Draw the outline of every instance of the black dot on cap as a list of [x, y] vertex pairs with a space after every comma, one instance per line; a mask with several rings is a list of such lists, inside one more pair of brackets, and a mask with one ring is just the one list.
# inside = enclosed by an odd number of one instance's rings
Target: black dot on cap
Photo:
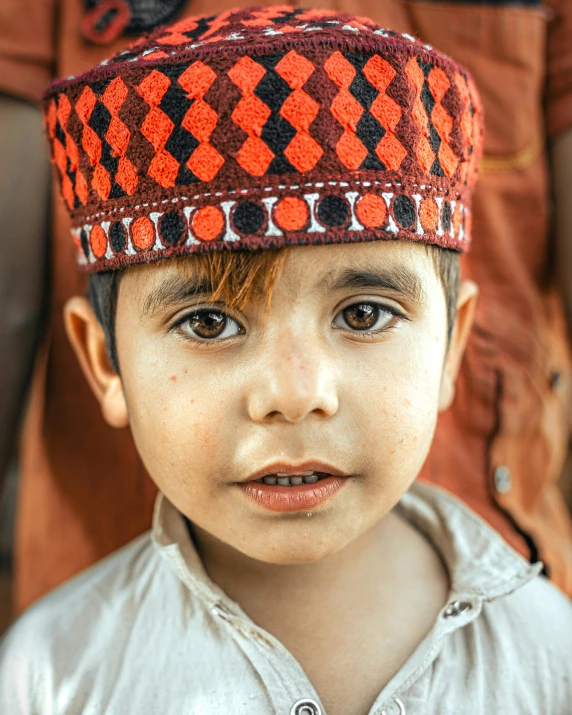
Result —
[[330, 195], [323, 198], [318, 205], [317, 212], [318, 217], [321, 223], [331, 227], [337, 227], [345, 224], [349, 215], [349, 207], [345, 199], [334, 195]]
[[442, 227], [445, 233], [449, 232], [451, 225], [451, 206], [449, 202], [445, 201], [443, 205], [442, 218]]
[[124, 251], [127, 243], [127, 232], [123, 222], [113, 222], [110, 228], [109, 233], [111, 246], [114, 253], [120, 253]]
[[159, 230], [163, 243], [170, 246], [176, 246], [182, 239], [185, 233], [186, 226], [184, 217], [178, 211], [172, 211], [164, 214], [159, 221]]
[[85, 256], [89, 261], [89, 241], [87, 233], [85, 229], [82, 229], [80, 233], [80, 243]]
[[400, 195], [395, 198], [393, 206], [394, 214], [397, 220], [404, 229], [410, 228], [415, 224], [416, 218], [416, 212], [415, 205], [412, 199], [404, 195]]
[[235, 226], [239, 232], [245, 235], [249, 235], [257, 233], [264, 225], [265, 217], [264, 211], [257, 203], [251, 202], [241, 202], [234, 210], [232, 218]]

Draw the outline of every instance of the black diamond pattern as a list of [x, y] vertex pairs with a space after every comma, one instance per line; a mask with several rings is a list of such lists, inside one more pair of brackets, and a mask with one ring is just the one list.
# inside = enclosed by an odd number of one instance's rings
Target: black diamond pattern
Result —
[[207, 18], [202, 18], [197, 21], [197, 26], [195, 29], [184, 32], [183, 34], [191, 40], [193, 40], [205, 33], [209, 29], [210, 24], [217, 16], [212, 16]]
[[386, 133], [386, 131], [376, 118], [368, 112], [364, 112], [360, 119], [356, 128], [356, 133], [358, 137], [370, 152], [374, 151], [380, 141]]
[[296, 134], [295, 128], [285, 119], [279, 113], [284, 102], [291, 93], [291, 89], [287, 83], [274, 69], [278, 62], [282, 59], [283, 55], [273, 55], [257, 58], [258, 62], [266, 68], [267, 72], [255, 88], [254, 94], [272, 110], [262, 129], [261, 138], [275, 155], [267, 170], [269, 174], [297, 173], [297, 169], [290, 163], [283, 153]]
[[284, 12], [283, 14], [270, 18], [273, 21], [277, 21], [281, 24], [286, 23], [298, 22], [298, 16], [306, 11], [302, 8], [298, 8], [288, 12]]
[[425, 78], [427, 78], [431, 70], [432, 69], [431, 64], [425, 62], [420, 58], [418, 58], [418, 62], [419, 66], [422, 71]]
[[189, 99], [186, 92], [177, 82], [178, 79], [187, 66], [166, 67], [163, 71], [170, 79], [171, 83], [161, 100], [159, 107], [173, 122], [175, 126], [165, 145], [165, 149], [179, 162], [179, 170], [175, 182], [178, 185], [196, 182], [198, 179], [186, 165], [192, 153], [199, 145], [199, 141], [188, 131], [182, 126], [182, 122], [187, 112], [195, 100]]
[[262, 139], [276, 155], [283, 153], [286, 148], [292, 139], [296, 135], [296, 131], [289, 122], [278, 114], [273, 113], [268, 119], [263, 128], [261, 136]]
[[103, 140], [110, 124], [112, 116], [108, 109], [102, 102], [98, 101], [95, 106], [88, 123], [91, 128], [95, 131], [99, 138]]
[[386, 133], [385, 129], [380, 123], [369, 111], [372, 104], [379, 94], [378, 90], [371, 84], [363, 73], [363, 68], [371, 56], [360, 53], [348, 53], [343, 55], [356, 70], [356, 74], [349, 87], [349, 91], [365, 110], [357, 124], [356, 134], [368, 151], [367, 155], [361, 165], [361, 169], [386, 170], [386, 165], [375, 155], [375, 148]]
[[89, 125], [96, 133], [102, 141], [102, 151], [100, 163], [107, 171], [112, 185], [109, 194], [109, 198], [120, 198], [126, 196], [126, 192], [115, 180], [116, 173], [118, 168], [119, 158], [114, 156], [112, 147], [107, 141], [105, 137], [112, 117], [111, 113], [103, 103], [98, 101], [95, 106], [89, 121]]
[[[421, 91], [420, 98], [427, 115], [428, 120], [429, 138], [429, 142], [435, 154], [435, 159], [430, 169], [430, 174], [444, 178], [445, 174], [438, 158], [438, 154], [441, 143], [441, 139], [431, 119], [433, 109], [436, 103], [426, 80]], [[418, 63], [426, 79], [431, 71], [431, 66], [418, 58]]]
[[433, 109], [435, 105], [435, 101], [431, 92], [426, 82], [424, 82], [421, 92], [421, 100], [427, 114], [428, 118], [431, 118], [431, 114]]
[[109, 198], [119, 198], [125, 196], [126, 193], [122, 187], [114, 181], [119, 162], [119, 158], [113, 156], [113, 151], [109, 143], [104, 139], [102, 142], [102, 153], [100, 161], [101, 165], [106, 169], [109, 174], [112, 184], [109, 196]]
[[176, 125], [180, 124], [194, 100], [189, 100], [185, 91], [178, 85], [172, 83], [164, 94], [159, 107]]
[[65, 148], [66, 145], [66, 139], [65, 134], [59, 120], [57, 120], [56, 125], [55, 132], [55, 136]]
[[254, 90], [254, 94], [266, 104], [273, 112], [277, 112], [291, 92], [290, 88], [285, 80], [281, 77], [273, 70], [268, 70]]

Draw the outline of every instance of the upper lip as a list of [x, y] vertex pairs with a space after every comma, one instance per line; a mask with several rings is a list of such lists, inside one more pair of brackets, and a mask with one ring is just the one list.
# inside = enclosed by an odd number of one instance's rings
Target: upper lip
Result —
[[253, 481], [261, 478], [279, 473], [287, 474], [289, 476], [295, 476], [305, 472], [318, 472], [340, 477], [350, 476], [347, 473], [325, 462], [313, 460], [310, 460], [298, 463], [276, 462], [269, 464], [240, 481], [244, 482]]

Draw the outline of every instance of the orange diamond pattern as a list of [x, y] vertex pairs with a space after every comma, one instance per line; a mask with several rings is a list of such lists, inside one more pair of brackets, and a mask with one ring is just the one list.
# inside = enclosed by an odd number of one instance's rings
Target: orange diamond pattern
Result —
[[241, 91], [243, 95], [236, 106], [231, 116], [233, 120], [248, 136], [238, 152], [236, 158], [239, 164], [249, 173], [254, 176], [261, 176], [266, 173], [268, 167], [276, 155], [260, 137], [264, 125], [271, 113], [270, 108], [254, 94], [254, 90], [266, 73], [266, 69], [249, 57], [244, 55], [227, 73], [231, 80]]
[[187, 165], [195, 175], [199, 177], [202, 181], [212, 181], [224, 163], [224, 159], [216, 149], [209, 142], [203, 142], [194, 151], [188, 161]]
[[421, 100], [421, 93], [425, 79], [416, 58], [411, 58], [406, 65], [405, 69], [405, 73], [413, 86], [416, 92], [412, 113], [412, 117], [420, 132], [416, 150], [416, 157], [423, 171], [428, 172], [432, 166], [435, 159], [435, 154], [428, 140], [429, 135], [428, 118], [425, 109]]
[[386, 61], [378, 55], [374, 55], [364, 66], [363, 72], [367, 79], [380, 93], [373, 102], [369, 110], [371, 114], [375, 117], [386, 131], [386, 133], [375, 148], [375, 152], [382, 162], [391, 170], [398, 170], [407, 152], [395, 134], [395, 129], [402, 116], [402, 108], [386, 94], [387, 88], [396, 75], [395, 69]]
[[355, 169], [359, 167], [368, 153], [366, 148], [356, 134], [357, 125], [364, 111], [363, 107], [353, 96], [348, 89], [356, 74], [356, 70], [338, 50], [328, 58], [324, 65], [324, 69], [332, 81], [339, 87], [339, 91], [332, 102], [330, 110], [335, 119], [343, 126], [344, 132], [336, 144], [336, 152], [339, 158], [345, 166], [351, 169]]
[[300, 171], [304, 172], [313, 168], [322, 156], [323, 150], [309, 133], [309, 128], [319, 112], [319, 104], [305, 92], [302, 87], [314, 71], [314, 66], [309, 60], [292, 50], [276, 65], [276, 71], [287, 83], [293, 91], [284, 101], [279, 113], [283, 117], [298, 131], [285, 149], [284, 154], [291, 164]]
[[74, 191], [72, 181], [67, 171], [68, 167], [68, 152], [67, 148], [68, 140], [68, 136], [63, 128], [69, 115], [69, 101], [66, 96], [59, 94], [56, 112], [56, 119], [62, 129], [65, 136], [63, 144], [56, 136], [54, 143], [54, 162], [59, 170], [62, 178], [62, 185], [61, 189], [63, 197], [70, 208], [74, 208]]
[[91, 179], [91, 184], [101, 199], [107, 199], [111, 188], [111, 183], [109, 175], [107, 171], [100, 163], [102, 155], [102, 141], [94, 130], [89, 125], [89, 121], [97, 102], [97, 97], [90, 87], [86, 86], [83, 91], [75, 106], [75, 111], [83, 125], [81, 145], [88, 156], [92, 167], [94, 167]]
[[202, 181], [209, 181], [214, 178], [224, 163], [224, 159], [220, 154], [210, 143], [210, 138], [218, 122], [218, 114], [203, 98], [216, 78], [216, 73], [209, 67], [200, 61], [196, 61], [179, 78], [178, 82], [187, 92], [188, 98], [195, 100], [183, 118], [182, 125], [188, 131], [199, 141], [199, 145], [192, 153], [187, 163], [188, 168]]
[[431, 118], [434, 126], [441, 139], [438, 155], [439, 161], [446, 176], [450, 178], [455, 172], [460, 161], [449, 145], [449, 137], [453, 127], [453, 119], [447, 112], [441, 103], [450, 86], [450, 82], [442, 68], [436, 67], [432, 69], [427, 78], [427, 82], [436, 103], [433, 109]]
[[163, 187], [168, 188], [174, 186], [179, 169], [179, 163], [164, 147], [174, 127], [174, 122], [158, 107], [171, 82], [169, 78], [157, 70], [153, 70], [137, 88], [138, 92], [151, 107], [141, 127], [141, 133], [153, 146], [155, 150], [155, 155], [151, 161], [148, 170], [148, 174]]
[[132, 195], [137, 188], [138, 180], [136, 168], [126, 156], [127, 149], [131, 137], [131, 133], [123, 121], [119, 118], [118, 114], [128, 94], [128, 89], [121, 78], [117, 76], [108, 86], [101, 99], [103, 103], [111, 113], [111, 120], [105, 138], [112, 148], [113, 156], [119, 157], [119, 161], [115, 179], [128, 195]]
[[302, 87], [314, 72], [315, 68], [314, 64], [308, 59], [293, 50], [291, 50], [279, 61], [275, 68], [277, 72], [287, 83], [293, 89]]
[[[476, 126], [472, 117], [471, 110], [471, 96], [469, 88], [464, 78], [456, 76], [456, 85], [463, 102], [463, 110], [460, 123], [461, 129], [464, 136], [465, 142], [471, 146], [475, 145], [477, 139], [475, 135], [476, 130]], [[461, 180], [466, 183], [471, 167], [471, 162], [467, 156], [461, 166]]]
[[[60, 173], [62, 194], [70, 209], [75, 208], [77, 199], [86, 204], [85, 179], [79, 170], [79, 153], [77, 145], [66, 128], [72, 109], [71, 103], [65, 94], [60, 94], [56, 101], [52, 99], [46, 113], [46, 122], [49, 136], [52, 140], [53, 160]], [[61, 134], [57, 133], [59, 127]]]

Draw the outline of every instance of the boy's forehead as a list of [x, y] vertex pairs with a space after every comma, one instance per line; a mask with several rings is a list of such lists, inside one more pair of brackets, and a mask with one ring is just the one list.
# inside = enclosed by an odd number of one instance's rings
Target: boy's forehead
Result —
[[[272, 292], [284, 290], [290, 294], [312, 294], [319, 295], [351, 289], [382, 289], [397, 294], [410, 301], [421, 302], [436, 283], [433, 263], [425, 245], [399, 241], [379, 241], [370, 243], [348, 244], [312, 247], [295, 247], [288, 249], [284, 262], [277, 274]], [[190, 256], [181, 259], [154, 264], [129, 267], [122, 282], [127, 281], [131, 286], [130, 291], [138, 296], [144, 313], [152, 314], [171, 304], [193, 297], [214, 292], [218, 287], [218, 282], [210, 283], [203, 271], [198, 269], [196, 257]]]

